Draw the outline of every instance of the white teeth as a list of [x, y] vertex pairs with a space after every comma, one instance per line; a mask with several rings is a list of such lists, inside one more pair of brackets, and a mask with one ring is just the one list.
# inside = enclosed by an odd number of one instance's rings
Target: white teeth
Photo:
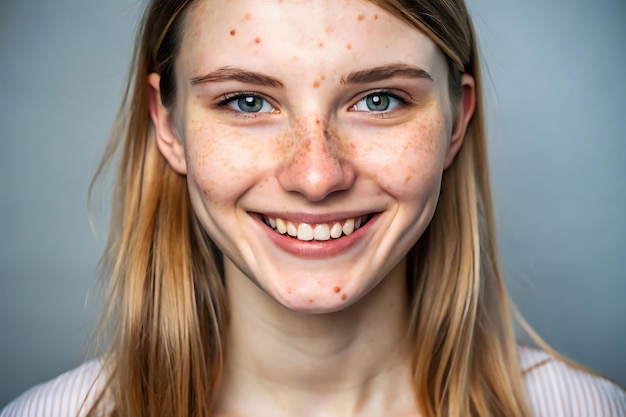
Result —
[[342, 226], [341, 224], [337, 222], [338, 223], [334, 223], [331, 230], [330, 231], [330, 236], [335, 239], [340, 237], [342, 234], [343, 233]]
[[308, 241], [313, 240], [314, 236], [313, 231], [313, 227], [312, 229], [311, 225], [305, 223], [301, 223], [298, 228], [297, 235], [298, 240]]
[[329, 240], [331, 236], [330, 231], [330, 230], [327, 224], [319, 224], [314, 228], [313, 233], [313, 237], [315, 240], [326, 241], [324, 240]]
[[280, 219], [281, 218], [276, 218], [276, 227], [277, 231], [281, 234], [285, 234], [287, 231], [287, 226], [284, 220]]
[[366, 218], [362, 216], [357, 218], [348, 219], [342, 222], [338, 222], [316, 224], [312, 225], [307, 223], [293, 223], [277, 217], [266, 217], [263, 219], [266, 225], [283, 235], [285, 234], [303, 241], [309, 241], [313, 240], [320, 241], [326, 241], [332, 238], [337, 239], [344, 235], [350, 235], [360, 228]]
[[354, 224], [354, 219], [348, 219], [343, 226], [342, 230], [345, 235], [349, 235], [353, 233], [354, 232], [354, 228], [355, 222]]

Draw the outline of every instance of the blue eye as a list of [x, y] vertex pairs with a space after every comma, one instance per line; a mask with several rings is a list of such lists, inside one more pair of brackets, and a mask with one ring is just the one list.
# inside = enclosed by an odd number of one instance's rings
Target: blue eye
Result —
[[258, 95], [249, 93], [237, 93], [224, 96], [223, 100], [218, 103], [219, 106], [230, 108], [238, 112], [247, 113], [273, 113], [277, 111], [266, 99]]
[[358, 111], [381, 113], [389, 111], [403, 104], [406, 104], [406, 101], [392, 94], [383, 92], [375, 92], [377, 93], [372, 93], [364, 97], [355, 104], [351, 109]]

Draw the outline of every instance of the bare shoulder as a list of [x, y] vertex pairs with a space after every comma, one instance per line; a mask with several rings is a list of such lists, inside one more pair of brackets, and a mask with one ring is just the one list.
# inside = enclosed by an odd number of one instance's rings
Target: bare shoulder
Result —
[[524, 374], [524, 380], [531, 404], [537, 417], [569, 416], [574, 417], [626, 417], [626, 392], [617, 384], [605, 378], [575, 368], [545, 352], [528, 347], [520, 346], [518, 352], [521, 368]]
[[80, 417], [84, 416], [102, 392], [105, 382], [102, 363], [97, 360], [92, 360], [45, 383], [33, 387], [24, 393], [9, 404], [0, 412], [0, 417]]

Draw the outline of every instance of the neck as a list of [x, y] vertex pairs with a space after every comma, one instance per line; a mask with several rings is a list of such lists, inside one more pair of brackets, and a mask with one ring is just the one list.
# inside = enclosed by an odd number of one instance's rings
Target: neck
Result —
[[338, 312], [326, 314], [305, 314], [293, 312], [278, 304], [243, 275], [226, 260], [226, 284], [228, 289], [231, 314], [229, 327], [228, 352], [223, 389], [217, 409], [246, 415], [245, 404], [251, 404], [250, 414], [261, 415], [259, 406], [272, 416], [289, 415], [389, 415], [390, 407], [404, 409], [414, 407], [411, 385], [411, 353], [407, 339], [408, 319], [408, 304], [405, 280], [405, 262], [401, 262], [379, 285], [360, 300]]

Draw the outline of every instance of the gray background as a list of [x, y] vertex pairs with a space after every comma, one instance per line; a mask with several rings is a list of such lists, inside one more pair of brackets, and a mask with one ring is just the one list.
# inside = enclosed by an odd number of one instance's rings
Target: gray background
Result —
[[[603, 0], [469, 0], [488, 69], [486, 80], [494, 191], [499, 229], [499, 246], [513, 299], [532, 326], [562, 353], [626, 385], [626, 250], [626, 181], [624, 128], [626, 87], [623, 73], [626, 66], [626, 2]], [[141, 2], [126, 0], [24, 0], [12, 2], [0, 1], [0, 406], [30, 386], [48, 379], [82, 362], [90, 354], [86, 342], [94, 329], [100, 306], [93, 277], [106, 232], [106, 209], [96, 211], [97, 240], [91, 233], [86, 212], [86, 192], [119, 103]]]

